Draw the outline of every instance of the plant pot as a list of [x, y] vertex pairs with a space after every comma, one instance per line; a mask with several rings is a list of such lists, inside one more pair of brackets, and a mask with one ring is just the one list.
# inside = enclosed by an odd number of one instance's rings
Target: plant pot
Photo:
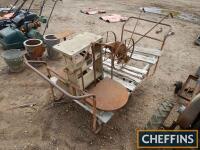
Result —
[[24, 55], [22, 51], [18, 49], [12, 49], [10, 50], [4, 51], [2, 54], [2, 56], [4, 59], [9, 68], [9, 71], [12, 72], [20, 72], [24, 70], [24, 62], [23, 55]]
[[24, 40], [24, 44], [23, 42], [25, 48], [27, 51], [28, 56], [32, 59], [37, 59], [42, 57], [45, 50], [45, 48], [43, 46], [43, 41], [39, 39], [29, 39], [25, 41]]
[[58, 39], [55, 35], [51, 34], [47, 34], [49, 35], [45, 35], [44, 38], [44, 42], [46, 43], [47, 53], [49, 58], [51, 59], [55, 59], [59, 57], [59, 52], [54, 49], [53, 46], [60, 43], [60, 39]]

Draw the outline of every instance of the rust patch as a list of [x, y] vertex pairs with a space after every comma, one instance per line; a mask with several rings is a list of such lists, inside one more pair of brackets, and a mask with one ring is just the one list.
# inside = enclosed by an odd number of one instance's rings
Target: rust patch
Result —
[[[128, 92], [126, 88], [124, 87], [119, 83], [109, 78], [104, 78], [103, 80], [98, 83], [97, 84], [95, 87], [91, 88], [88, 92], [96, 95], [96, 107], [99, 109], [106, 111], [112, 111], [118, 109], [122, 107], [127, 103], [128, 99]], [[92, 105], [92, 100], [88, 99], [85, 100]]]

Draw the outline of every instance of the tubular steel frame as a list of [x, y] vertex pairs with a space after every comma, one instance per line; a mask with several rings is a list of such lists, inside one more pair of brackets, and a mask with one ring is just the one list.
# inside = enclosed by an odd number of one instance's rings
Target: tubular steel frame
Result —
[[[160, 21], [154, 21], [147, 19], [141, 18], [141, 15], [142, 11], [139, 15], [139, 17], [129, 17], [127, 21], [123, 24], [121, 34], [121, 41], [123, 41], [124, 37], [124, 33], [126, 32], [131, 33], [131, 38], [130, 38], [131, 40], [134, 34], [140, 36], [140, 38], [136, 41], [135, 41], [133, 46], [135, 45], [144, 38], [147, 38], [160, 42], [161, 44], [160, 50], [162, 51], [165, 44], [167, 38], [172, 32], [172, 26], [168, 24], [164, 23], [161, 22], [163, 21], [169, 17], [170, 17], [174, 18], [173, 17], [172, 13], [170, 13], [162, 18]], [[161, 25], [169, 28], [166, 34], [165, 34], [163, 39], [156, 38], [148, 35], [153, 29], [159, 25]], [[139, 21], [143, 21], [151, 23], [152, 23], [156, 24], [151, 28], [144, 34], [143, 34], [136, 32], [135, 31]], [[133, 20], [131, 19], [136, 19], [136, 21], [137, 19], [136, 24], [133, 30], [134, 31], [129, 30], [125, 28], [127, 24], [130, 20]], [[158, 59], [155, 65], [153, 73], [154, 74], [157, 68], [159, 60], [159, 56]], [[132, 54], [134, 50], [135, 49], [133, 49]], [[149, 71], [148, 69], [148, 73], [149, 75]]]
[[[50, 84], [50, 88], [54, 99], [55, 100], [54, 88], [55, 88], [65, 95], [67, 97], [71, 99], [78, 100], [85, 100], [87, 98], [91, 98], [93, 101], [93, 106], [92, 104], [93, 112], [93, 117], [92, 128], [95, 133], [96, 133], [100, 130], [98, 129], [97, 128], [97, 119], [96, 114], [97, 110], [96, 105], [96, 96], [93, 94], [89, 94], [84, 91], [83, 91], [75, 85], [71, 83], [69, 83], [65, 80], [58, 74], [54, 70], [47, 66], [47, 63], [44, 61], [36, 61], [28, 60], [25, 58], [24, 57], [25, 61], [24, 62], [26, 66], [27, 66]], [[71, 87], [81, 92], [83, 95], [79, 96], [76, 96], [72, 95], [65, 90], [61, 87], [55, 83], [49, 78], [53, 77], [51, 75], [51, 73], [54, 73], [57, 77], [58, 75], [58, 81], [59, 79], [62, 83], [67, 84]], [[37, 63], [44, 64], [46, 68], [48, 74], [47, 76], [38, 70], [29, 63], [35, 64]]]

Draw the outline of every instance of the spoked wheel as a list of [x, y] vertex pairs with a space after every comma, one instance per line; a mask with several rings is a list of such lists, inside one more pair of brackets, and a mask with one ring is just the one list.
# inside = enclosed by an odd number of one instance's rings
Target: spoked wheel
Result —
[[110, 58], [111, 60], [111, 79], [113, 76], [113, 69], [115, 68], [114, 65], [117, 61], [117, 64], [122, 65], [121, 67], [122, 67], [131, 59], [134, 49], [134, 40], [131, 38], [129, 38], [123, 41], [117, 41], [115, 32], [109, 31], [103, 35], [103, 44], [102, 44], [104, 48], [104, 57], [102, 58], [106, 58], [104, 60], [107, 58]]
[[104, 55], [111, 54], [110, 58], [113, 58], [114, 56], [114, 61], [116, 61], [119, 63], [117, 64], [122, 64], [122, 66], [128, 62], [131, 58], [134, 50], [134, 46], [135, 44], [133, 38], [129, 38], [122, 41], [117, 41], [116, 34], [114, 32], [110, 31], [103, 33], [103, 39], [104, 51]]
[[128, 53], [127, 56], [128, 54], [129, 58], [131, 58], [133, 54], [135, 45], [134, 39], [132, 38], [127, 38], [129, 39], [125, 39], [123, 42], [125, 45], [127, 49]]
[[131, 60], [134, 50], [135, 42], [134, 44], [134, 39], [132, 38], [127, 38], [129, 39], [125, 39], [125, 40], [121, 42], [123, 43], [125, 47], [124, 51], [121, 51], [122, 55], [126, 55], [124, 57], [124, 61], [121, 62], [122, 66], [122, 67], [126, 65], [127, 64], [129, 60]]
[[123, 67], [130, 61], [128, 60], [131, 60], [132, 55], [134, 51], [134, 40], [130, 38], [128, 39], [127, 39], [121, 42], [116, 42], [115, 47], [116, 45], [116, 47], [115, 51], [113, 55], [114, 59], [114, 61], [118, 63], [119, 66], [120, 64], [122, 68]]

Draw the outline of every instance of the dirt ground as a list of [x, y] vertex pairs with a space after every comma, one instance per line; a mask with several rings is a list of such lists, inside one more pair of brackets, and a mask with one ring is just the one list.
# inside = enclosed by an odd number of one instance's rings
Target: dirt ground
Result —
[[[176, 19], [168, 19], [167, 21], [173, 28], [175, 34], [168, 39], [164, 48], [164, 52], [161, 58], [155, 75], [144, 81], [142, 85], [133, 92], [131, 97], [125, 107], [115, 112], [114, 116], [103, 128], [99, 134], [95, 135], [91, 130], [91, 123], [92, 115], [71, 101], [66, 99], [66, 103], [53, 106], [51, 104], [51, 96], [48, 84], [37, 75], [27, 68], [21, 73], [13, 74], [7, 73], [7, 67], [2, 58], [0, 58], [0, 150], [40, 150], [100, 150], [106, 150], [110, 149], [121, 150], [131, 150], [135, 149], [135, 130], [138, 128], [143, 128], [161, 101], [166, 99], [175, 100], [173, 93], [175, 81], [180, 80], [185, 81], [188, 75], [194, 73], [200, 64], [200, 47], [194, 45], [194, 40], [200, 32], [200, 26], [192, 23]], [[70, 30], [76, 33], [87, 31], [99, 34], [108, 30], [113, 30], [119, 34], [121, 29], [122, 23], [106, 23], [97, 18], [101, 15], [89, 16], [80, 13], [80, 9], [90, 7], [96, 7], [105, 9], [108, 14], [117, 13], [127, 16], [137, 16], [139, 7], [146, 6], [155, 6], [172, 10], [185, 11], [192, 14], [200, 15], [200, 1], [198, 0], [103, 0], [98, 1], [88, 0], [64, 0], [56, 6], [49, 28], [47, 32], [52, 33], [61, 32], [66, 30]], [[17, 108], [16, 107], [25, 104], [37, 104], [33, 107]], [[6, 0], [0, 0], [0, 6], [10, 3]], [[58, 64], [61, 61], [47, 61], [51, 65]], [[0, 49], [0, 54], [4, 51]], [[147, 17], [152, 17], [152, 14]]]

